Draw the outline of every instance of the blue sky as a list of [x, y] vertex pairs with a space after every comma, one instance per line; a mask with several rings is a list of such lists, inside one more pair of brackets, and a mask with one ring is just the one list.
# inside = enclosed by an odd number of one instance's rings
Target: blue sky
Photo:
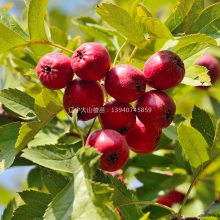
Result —
[[[77, 16], [77, 15], [81, 15], [83, 13], [90, 14], [92, 7], [93, 7], [98, 4], [99, 1], [100, 3], [100, 0], [64, 0], [66, 1], [60, 0], [49, 0], [49, 9], [53, 7], [57, 7], [66, 12], [67, 14]], [[4, 5], [10, 2], [14, 3], [14, 7], [11, 11], [11, 13], [19, 13], [19, 9], [22, 4], [24, 4], [24, 0], [1, 0], [0, 2], [0, 6]], [[28, 1], [30, 0], [25, 0]]]

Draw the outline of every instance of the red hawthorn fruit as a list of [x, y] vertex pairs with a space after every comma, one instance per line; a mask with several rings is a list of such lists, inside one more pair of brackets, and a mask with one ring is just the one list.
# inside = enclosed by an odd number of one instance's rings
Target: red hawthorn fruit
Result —
[[[208, 54], [205, 55], [194, 64], [206, 67], [209, 71], [208, 73], [211, 79], [211, 83], [213, 84], [217, 81], [220, 76], [220, 68], [218, 60], [213, 56]], [[210, 87], [208, 86], [198, 86], [198, 88], [200, 88], [205, 89]]]
[[110, 102], [105, 104], [103, 113], [100, 113], [99, 116], [100, 122], [103, 128], [106, 129], [112, 129], [117, 131], [122, 134], [124, 133], [134, 126], [136, 118], [134, 111], [134, 110], [131, 105], [120, 102], [116, 100], [114, 100]]
[[94, 81], [102, 79], [106, 75], [110, 68], [111, 62], [111, 60], [108, 52], [104, 46], [98, 43], [93, 42], [89, 42], [81, 45], [74, 53], [71, 59], [72, 59], [71, 64], [73, 69], [78, 76], [83, 79], [88, 80], [92, 80]]
[[100, 168], [103, 170], [111, 172], [115, 171], [121, 168], [127, 161], [129, 157], [129, 148], [127, 143], [125, 139], [122, 135], [115, 131], [110, 129], [107, 129], [103, 130], [99, 130], [92, 133], [88, 137], [86, 142], [86, 146], [90, 146], [94, 148], [99, 152], [102, 154], [100, 161]]
[[102, 88], [98, 82], [85, 80], [79, 78], [74, 80], [67, 86], [67, 87], [64, 94], [63, 100], [63, 104], [65, 109], [70, 116], [72, 116], [72, 110], [77, 109], [78, 109], [78, 113], [77, 116], [79, 120], [85, 121], [93, 118], [97, 116], [99, 112], [99, 108], [103, 106], [104, 100], [104, 96]]
[[137, 153], [144, 154], [150, 153], [151, 152], [155, 150], [160, 140], [162, 132], [161, 129], [157, 129], [151, 126], [150, 124], [146, 125], [142, 124], [137, 118], [135, 126], [128, 131], [125, 135], [126, 140], [131, 150]]
[[36, 72], [42, 84], [47, 88], [52, 90], [56, 90], [61, 89], [67, 86], [67, 85], [72, 79], [74, 74], [72, 69], [71, 66], [71, 59], [65, 55], [61, 53], [53, 52], [54, 53], [49, 53], [42, 57], [38, 63], [36, 67]]
[[176, 203], [181, 203], [183, 200], [185, 196], [185, 194], [176, 190], [172, 190], [172, 191], [160, 197], [156, 200], [157, 203], [165, 205], [169, 207], [171, 207]]
[[156, 89], [160, 90], [164, 90], [175, 87], [176, 86], [183, 80], [185, 73], [185, 69], [184, 64], [180, 57], [176, 54], [172, 52], [167, 50], [163, 50], [156, 53], [149, 58], [146, 62], [144, 68], [144, 72], [147, 82], [148, 85]]
[[141, 97], [144, 93], [146, 88], [146, 81], [143, 72], [136, 68], [130, 65], [126, 64], [122, 64], [114, 67], [110, 70], [106, 76], [105, 81], [105, 87], [107, 92], [114, 98], [119, 101], [126, 103], [130, 103], [136, 100]]
[[149, 125], [158, 129], [167, 127], [170, 125], [174, 118], [176, 109], [176, 106], [172, 98], [165, 93], [161, 91], [153, 90], [146, 92], [138, 101], [136, 106], [137, 116], [142, 123], [148, 125]]

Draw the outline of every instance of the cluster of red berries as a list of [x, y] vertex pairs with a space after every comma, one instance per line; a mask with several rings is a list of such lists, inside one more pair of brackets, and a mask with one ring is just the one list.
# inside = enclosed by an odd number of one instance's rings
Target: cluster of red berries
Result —
[[[103, 129], [91, 133], [87, 139], [86, 145], [93, 147], [102, 154], [100, 164], [100, 168], [107, 171], [114, 171], [121, 168], [126, 162], [129, 156], [129, 148], [138, 153], [148, 153], [153, 151], [157, 147], [163, 128], [169, 126], [175, 116], [176, 107], [172, 98], [162, 91], [177, 86], [183, 79], [185, 72], [184, 64], [178, 55], [170, 51], [159, 51], [149, 58], [145, 64], [143, 72], [133, 66], [125, 64], [116, 65], [110, 70], [111, 60], [108, 51], [101, 44], [95, 43], [84, 43], [76, 50], [71, 58], [59, 53], [50, 53], [44, 56], [39, 62], [37, 66], [36, 71], [42, 84], [50, 89], [60, 89], [66, 87], [63, 99], [63, 104], [66, 111], [71, 116], [74, 109], [78, 110], [77, 116], [79, 120], [85, 121], [99, 116], [100, 122]], [[115, 99], [104, 104], [104, 93], [104, 90]], [[145, 92], [147, 85], [155, 89]], [[105, 78], [103, 89], [100, 83]], [[79, 77], [73, 80], [74, 73]], [[137, 104], [131, 105], [134, 101]]]

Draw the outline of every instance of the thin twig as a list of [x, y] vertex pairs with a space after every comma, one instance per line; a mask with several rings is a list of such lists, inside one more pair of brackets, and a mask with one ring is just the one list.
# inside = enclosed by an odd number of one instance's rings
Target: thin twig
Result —
[[86, 136], [86, 140], [91, 132], [96, 120], [96, 119], [95, 117], [88, 132]]
[[180, 208], [177, 214], [177, 219], [181, 219], [181, 213], [183, 208], [186, 203], [191, 192], [194, 186], [198, 181], [206, 168], [220, 155], [216, 155], [213, 159], [208, 162], [203, 168], [202, 166], [196, 175], [195, 175], [185, 196], [185, 197], [180, 206]]
[[78, 111], [76, 110], [75, 110], [72, 112], [73, 116], [73, 120], [74, 126], [78, 133], [79, 133], [80, 137], [82, 140], [82, 146], [86, 145], [85, 144], [85, 141], [84, 136], [82, 132], [77, 123], [78, 120], [76, 119], [78, 119], [77, 116]]
[[15, 47], [10, 48], [10, 50], [16, 49], [22, 47], [28, 46], [36, 44], [43, 45], [47, 45], [58, 48], [65, 51], [70, 53], [73, 54], [73, 51], [66, 48], [58, 44], [52, 42], [46, 41], [29, 41], [29, 42], [15, 46]]
[[120, 48], [117, 53], [114, 60], [113, 65], [114, 66], [115, 66], [120, 54], [124, 48], [127, 44], [128, 43], [128, 39], [127, 38]]
[[133, 50], [129, 58], [129, 62], [130, 62], [132, 58], [133, 58], [136, 53], [138, 49], [138, 46], [136, 45]]

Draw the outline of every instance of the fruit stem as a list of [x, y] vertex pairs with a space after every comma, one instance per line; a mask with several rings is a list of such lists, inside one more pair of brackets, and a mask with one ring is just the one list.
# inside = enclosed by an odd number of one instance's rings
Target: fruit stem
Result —
[[197, 173], [194, 177], [186, 194], [183, 201], [182, 202], [180, 206], [180, 208], [177, 214], [177, 218], [180, 219], [181, 219], [181, 216], [182, 210], [187, 201], [190, 194], [194, 186], [198, 181], [206, 168], [219, 156], [220, 156], [220, 155], [215, 155], [217, 156], [213, 157], [213, 159], [208, 162], [204, 167], [202, 165], [201, 167]]
[[122, 45], [118, 51], [116, 55], [113, 63], [113, 68], [115, 66], [120, 54], [125, 47], [128, 43], [129, 42], [127, 38], [124, 43]]
[[86, 140], [88, 137], [91, 132], [96, 120], [96, 117], [95, 117], [88, 132], [86, 136]]
[[136, 45], [133, 50], [129, 58], [129, 63], [131, 60], [134, 56], [138, 49], [138, 46]]
[[104, 101], [108, 102], [108, 94], [105, 88], [105, 81], [102, 81], [101, 84], [102, 87], [105, 95], [106, 100]]
[[78, 111], [76, 110], [74, 110], [72, 114], [73, 114], [73, 123], [75, 128], [80, 136], [80, 137], [82, 141], [82, 146], [86, 145], [85, 144], [84, 136], [82, 132], [77, 123], [78, 119], [77, 121], [77, 115]]
[[58, 48], [67, 52], [73, 54], [73, 51], [66, 48], [58, 44], [52, 42], [46, 41], [30, 41], [24, 44], [21, 44], [11, 48], [12, 49], [14, 49], [27, 46], [34, 44], [40, 44], [38, 45], [44, 44], [42, 45], [47, 45]]

